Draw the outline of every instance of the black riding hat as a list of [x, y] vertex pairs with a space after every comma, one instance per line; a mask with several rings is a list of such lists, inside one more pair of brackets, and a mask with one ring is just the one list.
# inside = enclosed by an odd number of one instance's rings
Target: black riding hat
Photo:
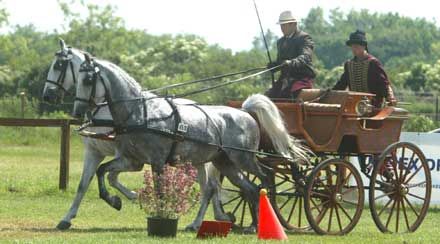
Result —
[[356, 31], [350, 34], [349, 38], [350, 39], [346, 41], [346, 45], [349, 46], [350, 46], [353, 44], [358, 44], [367, 47], [367, 41], [365, 32], [360, 30], [356, 30]]

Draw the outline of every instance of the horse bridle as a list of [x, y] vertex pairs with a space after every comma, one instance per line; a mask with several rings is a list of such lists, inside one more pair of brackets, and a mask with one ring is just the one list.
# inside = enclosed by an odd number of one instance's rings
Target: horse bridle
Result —
[[58, 57], [53, 66], [55, 70], [61, 71], [61, 72], [56, 82], [48, 79], [45, 81], [56, 86], [60, 89], [66, 94], [73, 96], [73, 94], [66, 89], [64, 88], [63, 83], [64, 84], [67, 71], [68, 67], [69, 69], [69, 66], [72, 74], [74, 84], [78, 83], [77, 82], [77, 81], [73, 67], [73, 63], [71, 62], [72, 56], [72, 52], [69, 48], [68, 50], [63, 50], [59, 51], [54, 55]]
[[98, 66], [94, 63], [92, 58], [86, 53], [84, 53], [86, 60], [80, 65], [79, 72], [85, 72], [87, 73], [83, 81], [87, 85], [92, 85], [92, 90], [89, 98], [87, 99], [79, 97], [67, 90], [63, 85], [65, 81], [66, 75], [68, 71], [67, 69], [70, 68], [72, 74], [73, 82], [75, 85], [78, 83], [77, 78], [75, 75], [74, 69], [72, 61], [72, 52], [70, 48], [67, 50], [61, 50], [56, 53], [57, 59], [54, 64], [54, 70], [62, 71], [56, 81], [48, 80], [47, 78], [46, 82], [50, 83], [56, 86], [64, 92], [64, 93], [73, 97], [75, 101], [84, 102], [98, 107], [102, 104], [97, 104], [94, 100], [96, 94], [96, 90], [97, 80], [99, 79], [102, 83], [106, 92], [105, 99], [108, 100], [107, 90], [106, 86], [100, 74], [100, 70]]

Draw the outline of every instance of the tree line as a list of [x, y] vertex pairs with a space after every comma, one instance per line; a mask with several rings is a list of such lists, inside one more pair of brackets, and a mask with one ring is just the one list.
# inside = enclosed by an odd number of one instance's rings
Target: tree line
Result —
[[[164, 35], [153, 35], [144, 30], [129, 29], [125, 25], [123, 19], [117, 16], [114, 6], [100, 6], [82, 1], [77, 2], [87, 14], [83, 17], [69, 7], [72, 1], [59, 1], [59, 5], [64, 14], [64, 31], [40, 32], [34, 25], [20, 26], [9, 26], [7, 9], [0, 9], [0, 27], [10, 27], [11, 31], [0, 35], [0, 97], [14, 96], [24, 90], [30, 99], [40, 99], [41, 93], [49, 66], [57, 49], [58, 38], [63, 38], [69, 45], [89, 52], [97, 57], [109, 60], [120, 66], [135, 78], [146, 89], [156, 88], [169, 84], [259, 67], [264, 67], [267, 62], [266, 52], [260, 36], [256, 36], [250, 50], [235, 52], [217, 45], [211, 45], [199, 36], [186, 34]], [[306, 17], [301, 22], [301, 28], [312, 36], [316, 44], [314, 62], [318, 72], [315, 85], [322, 88], [332, 87], [342, 73], [342, 63], [351, 57], [350, 49], [344, 45], [349, 33], [357, 29], [362, 29], [367, 32], [370, 52], [383, 62], [396, 90], [438, 92], [440, 88], [440, 30], [436, 23], [423, 19], [413, 19], [393, 13], [382, 14], [370, 12], [366, 10], [343, 12], [337, 9], [331, 10], [326, 19], [324, 10], [318, 7], [311, 9]], [[270, 76], [266, 75], [241, 83], [208, 92], [191, 98], [203, 103], [223, 103], [229, 99], [242, 99], [252, 93], [265, 91], [270, 85]], [[276, 40], [282, 32], [274, 33], [268, 30], [266, 34], [272, 54], [276, 55]], [[182, 92], [197, 88], [196, 85], [169, 92]]]

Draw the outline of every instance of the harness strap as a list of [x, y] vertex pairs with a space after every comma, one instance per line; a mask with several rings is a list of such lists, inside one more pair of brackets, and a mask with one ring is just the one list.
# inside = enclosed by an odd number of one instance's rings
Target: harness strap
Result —
[[215, 128], [219, 139], [220, 147], [223, 148], [222, 137], [220, 131], [220, 130], [217, 125], [208, 114], [207, 112], [206, 114], [206, 111], [202, 109], [199, 105], [195, 104], [190, 104], [190, 105], [195, 107], [199, 109], [209, 120], [213, 124]]
[[178, 129], [181, 122], [181, 117], [178, 111], [177, 107], [172, 101], [172, 99], [166, 98], [165, 99], [173, 110], [172, 114], [173, 114], [175, 119], [174, 122], [175, 122], [174, 133], [176, 135], [176, 139], [174, 139], [169, 152], [166, 160], [165, 163], [170, 163], [171, 165], [174, 161], [174, 157], [177, 146], [177, 144], [179, 141], [183, 141], [184, 137], [179, 131]]

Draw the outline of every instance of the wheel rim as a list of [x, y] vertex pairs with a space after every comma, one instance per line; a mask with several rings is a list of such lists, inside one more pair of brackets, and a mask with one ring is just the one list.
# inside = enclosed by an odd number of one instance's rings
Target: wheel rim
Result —
[[[227, 214], [233, 218], [234, 229], [239, 231], [245, 227], [248, 227], [252, 225], [252, 216], [250, 210], [250, 205], [248, 201], [246, 201], [240, 189], [232, 184], [226, 177], [222, 176], [221, 179], [222, 186], [220, 196], [221, 205], [223, 212]], [[259, 185], [260, 181], [256, 176], [245, 172], [246, 177], [254, 184]]]
[[369, 198], [370, 204], [370, 209], [376, 226], [383, 232], [392, 232], [396, 233], [403, 232], [413, 232], [418, 228], [426, 215], [429, 205], [431, 194], [431, 180], [430, 169], [422, 152], [418, 147], [410, 143], [401, 142], [389, 146], [379, 158], [371, 177]]
[[363, 209], [364, 197], [364, 189], [360, 175], [356, 169], [349, 163], [341, 159], [330, 159], [321, 163], [313, 170], [308, 183], [305, 198], [305, 209], [307, 218], [312, 228], [319, 234], [341, 235], [350, 232], [355, 226], [359, 220]]

